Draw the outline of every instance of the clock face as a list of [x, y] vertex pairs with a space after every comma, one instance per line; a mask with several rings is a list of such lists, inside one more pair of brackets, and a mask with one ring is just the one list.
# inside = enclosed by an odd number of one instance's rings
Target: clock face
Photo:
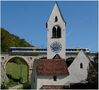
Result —
[[50, 46], [51, 50], [56, 53], [59, 53], [61, 51], [62, 47], [61, 43], [57, 42], [53, 42]]

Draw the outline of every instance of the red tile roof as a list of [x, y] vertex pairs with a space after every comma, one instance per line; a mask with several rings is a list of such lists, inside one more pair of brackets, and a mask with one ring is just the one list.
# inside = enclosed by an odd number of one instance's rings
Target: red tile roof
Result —
[[45, 76], [48, 75], [46, 76], [51, 75], [56, 75], [59, 76], [57, 75], [61, 76], [64, 75], [65, 76], [69, 75], [68, 69], [66, 64], [64, 60], [62, 59], [49, 59], [51, 60], [47, 59], [49, 60], [45, 59], [38, 59], [40, 60], [36, 60], [36, 62], [34, 64], [36, 65], [36, 69], [37, 75], [41, 75]]
[[64, 89], [64, 85], [44, 85], [40, 88], [45, 90], [46, 88], [46, 90], [50, 89], [51, 90], [60, 89]]

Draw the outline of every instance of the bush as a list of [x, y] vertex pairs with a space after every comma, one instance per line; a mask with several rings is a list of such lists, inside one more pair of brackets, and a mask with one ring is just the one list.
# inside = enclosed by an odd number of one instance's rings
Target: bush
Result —
[[23, 84], [23, 89], [31, 89], [31, 86], [29, 82], [27, 82]]
[[21, 77], [20, 76], [19, 81], [22, 85], [23, 83], [23, 78]]
[[1, 85], [1, 89], [8, 89], [8, 84], [5, 82], [4, 81]]

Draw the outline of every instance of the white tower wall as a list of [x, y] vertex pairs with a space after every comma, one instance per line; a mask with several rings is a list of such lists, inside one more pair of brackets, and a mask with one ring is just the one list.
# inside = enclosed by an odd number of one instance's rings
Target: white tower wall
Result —
[[[49, 19], [47, 23], [47, 27], [48, 25], [47, 30], [48, 28], [47, 35], [48, 40], [47, 45], [47, 57], [48, 59], [52, 59], [56, 54], [60, 54], [58, 55], [63, 59], [67, 58], [66, 57], [65, 52], [66, 47], [65, 42], [65, 22], [62, 16], [57, 4], [55, 3], [54, 7], [51, 14]], [[61, 29], [61, 38], [52, 38], [52, 30], [55, 25], [58, 25]], [[57, 53], [52, 51], [50, 47], [52, 43], [54, 43], [55, 42], [59, 42], [60, 43], [62, 47], [60, 52]], [[55, 22], [55, 18], [56, 16], [58, 20], [56, 21], [58, 22]]]

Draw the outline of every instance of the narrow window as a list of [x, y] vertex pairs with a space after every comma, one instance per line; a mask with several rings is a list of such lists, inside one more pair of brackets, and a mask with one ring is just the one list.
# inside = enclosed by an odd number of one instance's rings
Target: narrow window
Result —
[[54, 81], [57, 81], [57, 76], [53, 76]]
[[46, 29], [48, 25], [47, 24], [46, 22]]
[[59, 21], [58, 20], [57, 15], [55, 18], [55, 22]]
[[57, 28], [53, 27], [52, 34], [52, 38], [56, 38], [56, 29]]
[[80, 64], [80, 68], [83, 68], [83, 64], [81, 62]]

